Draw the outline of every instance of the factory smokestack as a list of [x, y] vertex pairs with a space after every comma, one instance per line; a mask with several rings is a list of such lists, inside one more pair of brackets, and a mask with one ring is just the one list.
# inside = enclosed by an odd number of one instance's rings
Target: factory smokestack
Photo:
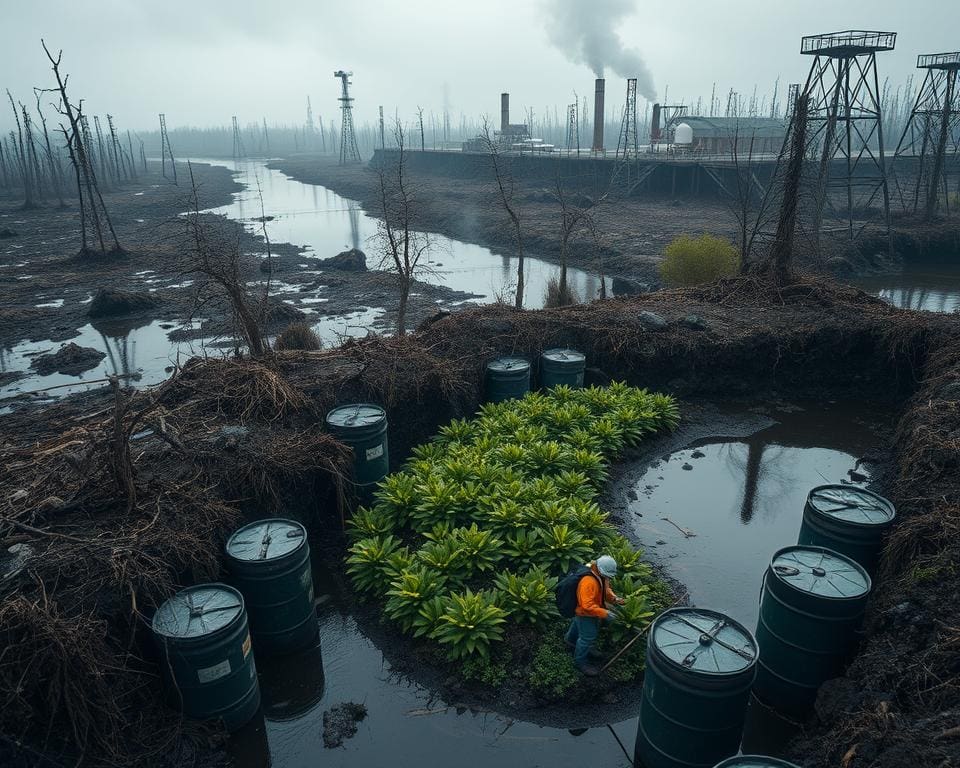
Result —
[[651, 131], [650, 139], [652, 144], [658, 143], [661, 136], [661, 128], [660, 124], [662, 107], [659, 103], [655, 103], [652, 110]]
[[509, 111], [509, 93], [501, 93], [501, 132], [505, 134], [508, 130], [510, 118]]
[[594, 126], [593, 143], [592, 150], [595, 152], [603, 152], [604, 146], [604, 102], [605, 80], [601, 78], [597, 78], [595, 82]]

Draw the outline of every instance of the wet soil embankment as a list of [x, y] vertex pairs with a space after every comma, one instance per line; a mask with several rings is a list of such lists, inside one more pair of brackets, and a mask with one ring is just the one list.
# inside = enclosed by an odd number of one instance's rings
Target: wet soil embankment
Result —
[[776, 289], [752, 279], [742, 278], [695, 290], [665, 292], [556, 310], [521, 312], [497, 306], [468, 310], [429, 322], [409, 338], [372, 338], [324, 352], [287, 352], [263, 362], [195, 360], [161, 388], [111, 401], [68, 400], [40, 417], [14, 413], [0, 418], [0, 538], [26, 547], [25, 566], [4, 584], [0, 598], [0, 646], [10, 649], [0, 667], [0, 740], [64, 758], [84, 752], [89, 764], [148, 762], [180, 766], [211, 747], [211, 732], [181, 721], [163, 706], [145, 622], [155, 606], [179, 585], [221, 576], [219, 558], [225, 536], [247, 514], [302, 515], [327, 534], [339, 528], [338, 491], [349, 454], [321, 430], [322, 415], [333, 403], [370, 400], [385, 404], [390, 417], [391, 457], [396, 463], [448, 419], [473, 413], [480, 400], [483, 364], [495, 353], [536, 355], [561, 343], [587, 352], [594, 382], [614, 378], [692, 398], [853, 397], [907, 407], [901, 423], [899, 483], [892, 492], [902, 514], [872, 606], [866, 649], [836, 687], [838, 708], [821, 710], [825, 719], [790, 749], [809, 768], [836, 764], [857, 744], [867, 766], [889, 738], [906, 748], [922, 736], [931, 750], [951, 750], [957, 743], [946, 725], [960, 678], [955, 627], [960, 626], [960, 598], [952, 588], [960, 494], [955, 472], [960, 454], [960, 325], [956, 318], [898, 311], [860, 292], [810, 280]]

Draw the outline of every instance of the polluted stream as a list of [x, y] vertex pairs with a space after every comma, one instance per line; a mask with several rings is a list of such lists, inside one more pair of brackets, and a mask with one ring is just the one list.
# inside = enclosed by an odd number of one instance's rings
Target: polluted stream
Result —
[[[747, 409], [697, 405], [683, 408], [682, 426], [673, 434], [655, 438], [639, 457], [616, 467], [604, 497], [604, 507], [621, 519], [623, 527], [664, 575], [688, 593], [690, 604], [725, 612], [752, 630], [756, 624], [762, 575], [775, 550], [796, 543], [806, 495], [813, 486], [828, 483], [868, 484], [881, 469], [863, 458], [876, 460], [890, 416], [858, 404], [806, 403]], [[314, 567], [319, 599], [320, 645], [303, 655], [258, 661], [264, 713], [232, 738], [230, 751], [239, 767], [298, 768], [317, 765], [352, 767], [398, 764], [485, 766], [630, 766], [618, 739], [632, 756], [637, 727], [635, 699], [565, 711], [554, 708], [520, 716], [461, 703], [393, 670], [374, 633], [369, 633], [350, 613], [321, 567]], [[367, 715], [355, 724], [356, 731], [335, 748], [325, 748], [323, 712], [349, 701], [364, 705]], [[768, 736], [778, 724], [762, 725]]]

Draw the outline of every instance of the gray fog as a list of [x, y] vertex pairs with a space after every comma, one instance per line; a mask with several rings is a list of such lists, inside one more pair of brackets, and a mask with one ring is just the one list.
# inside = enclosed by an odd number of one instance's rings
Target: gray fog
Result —
[[[672, 4], [624, 0], [486, 0], [480, 3], [445, 0], [355, 0], [346, 4], [324, 0], [169, 0], [161, 4], [142, 0], [0, 0], [4, 44], [0, 50], [0, 85], [29, 104], [34, 86], [50, 86], [52, 79], [39, 39], [64, 52], [64, 71], [71, 73], [71, 95], [86, 99], [88, 114], [111, 112], [124, 127], [154, 128], [157, 112], [165, 111], [170, 125], [224, 125], [235, 115], [245, 121], [297, 124], [304, 120], [306, 95], [322, 120], [338, 119], [334, 69], [353, 70], [357, 122], [374, 121], [378, 105], [411, 120], [418, 105], [440, 112], [446, 95], [452, 114], [497, 115], [499, 92], [508, 90], [517, 109], [550, 110], [592, 93], [594, 72], [605, 68], [609, 104], [619, 105], [617, 79], [637, 75], [642, 96], [661, 99], [669, 87], [669, 101], [708, 99], [714, 82], [718, 92], [770, 93], [779, 74], [782, 85], [803, 80], [810, 60], [798, 54], [801, 35], [855, 28], [897, 31], [897, 50], [878, 57], [881, 75], [900, 85], [914, 70], [916, 54], [960, 49], [960, 3], [943, 0], [780, 0], [678, 1]], [[9, 128], [10, 115], [0, 113], [0, 124]]]

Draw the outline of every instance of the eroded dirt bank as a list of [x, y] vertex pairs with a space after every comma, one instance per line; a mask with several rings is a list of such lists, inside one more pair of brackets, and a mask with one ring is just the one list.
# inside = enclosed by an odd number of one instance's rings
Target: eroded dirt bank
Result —
[[280, 353], [267, 362], [196, 360], [160, 389], [120, 399], [120, 434], [138, 438], [118, 441], [113, 406], [107, 398], [63, 402], [41, 417], [1, 416], [0, 533], [5, 542], [28, 545], [28, 561], [0, 596], [0, 643], [11, 650], [0, 669], [0, 728], [9, 754], [13, 742], [63, 759], [84, 752], [90, 764], [149, 762], [182, 766], [211, 749], [210, 731], [181, 722], [163, 706], [144, 620], [178, 585], [220, 577], [223, 538], [247, 514], [303, 515], [317, 531], [338, 529], [337, 488], [349, 454], [320, 428], [323, 412], [337, 402], [371, 400], [385, 404], [390, 418], [391, 458], [397, 462], [450, 418], [473, 413], [480, 400], [483, 364], [495, 353], [531, 355], [562, 343], [587, 352], [593, 382], [614, 378], [683, 396], [717, 399], [746, 394], [756, 399], [796, 396], [853, 396], [902, 408], [894, 496], [901, 518], [886, 553], [884, 576], [871, 603], [868, 640], [846, 679], [825, 688], [818, 721], [788, 752], [807, 768], [835, 766], [857, 745], [845, 768], [868, 766], [895, 747], [939, 765], [956, 755], [955, 717], [960, 599], [953, 587], [960, 508], [960, 321], [951, 317], [898, 311], [858, 291], [807, 281], [775, 290], [752, 279], [738, 279], [695, 290], [665, 292], [556, 310], [520, 312], [498, 306], [468, 310], [427, 323], [412, 338], [372, 338], [320, 353]]

